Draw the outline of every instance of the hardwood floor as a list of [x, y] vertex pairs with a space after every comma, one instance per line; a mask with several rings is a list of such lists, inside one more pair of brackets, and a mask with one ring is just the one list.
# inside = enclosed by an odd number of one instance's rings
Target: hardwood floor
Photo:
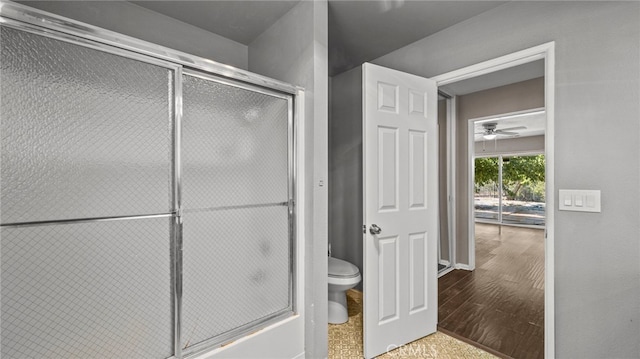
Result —
[[438, 328], [445, 332], [468, 340], [502, 354], [506, 357], [521, 358], [544, 358], [544, 230], [503, 226], [501, 235], [498, 234], [498, 225], [476, 224], [476, 268], [473, 272], [461, 270], [455, 270], [441, 277], [438, 282], [439, 298]]

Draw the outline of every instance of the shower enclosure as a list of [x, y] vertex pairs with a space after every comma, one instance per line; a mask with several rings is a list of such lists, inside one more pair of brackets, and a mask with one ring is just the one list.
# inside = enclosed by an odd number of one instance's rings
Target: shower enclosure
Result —
[[66, 24], [38, 13], [26, 13], [21, 6], [3, 4], [1, 23], [0, 77], [1, 185], [1, 356], [6, 357], [136, 357], [153, 358], [180, 357], [208, 350], [295, 314], [295, 165], [294, 106], [301, 91], [293, 86], [239, 72], [205, 61], [154, 50], [152, 45], [76, 24]]

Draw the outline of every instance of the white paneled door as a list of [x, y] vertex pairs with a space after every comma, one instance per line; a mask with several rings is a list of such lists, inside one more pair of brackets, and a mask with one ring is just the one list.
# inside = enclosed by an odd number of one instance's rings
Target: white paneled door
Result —
[[371, 358], [401, 346], [436, 331], [437, 315], [437, 190], [437, 86], [432, 80], [367, 63], [363, 67], [364, 90], [363, 99], [363, 121], [364, 221], [364, 342], [365, 358]]

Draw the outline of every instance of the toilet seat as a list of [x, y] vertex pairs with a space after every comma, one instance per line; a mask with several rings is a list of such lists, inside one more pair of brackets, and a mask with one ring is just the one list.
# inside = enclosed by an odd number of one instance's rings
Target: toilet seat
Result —
[[328, 276], [334, 278], [355, 278], [360, 276], [358, 267], [353, 264], [346, 261], [331, 257], [329, 257], [328, 270]]

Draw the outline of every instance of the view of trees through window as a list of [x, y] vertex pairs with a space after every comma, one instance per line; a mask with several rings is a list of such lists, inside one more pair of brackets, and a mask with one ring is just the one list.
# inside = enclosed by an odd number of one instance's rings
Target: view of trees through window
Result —
[[481, 157], [475, 158], [475, 193], [474, 198], [476, 219], [501, 222], [507, 224], [545, 225], [545, 155], [533, 155], [531, 156], [513, 156]]

